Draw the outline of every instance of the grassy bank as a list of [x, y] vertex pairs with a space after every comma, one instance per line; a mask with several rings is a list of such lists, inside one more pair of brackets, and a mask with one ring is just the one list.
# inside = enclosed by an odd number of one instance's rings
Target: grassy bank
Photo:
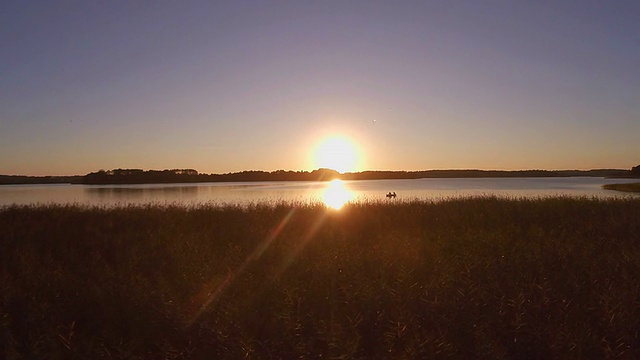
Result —
[[640, 192], [640, 183], [625, 183], [621, 184], [609, 184], [603, 185], [604, 189], [621, 191], [628, 192]]
[[480, 198], [452, 200], [438, 203], [349, 204], [340, 211], [328, 211], [323, 206], [283, 205], [215, 208], [137, 207], [110, 209], [70, 207], [10, 207], [0, 211], [0, 358], [197, 358], [437, 358], [629, 358], [640, 357], [640, 199], [599, 200], [560, 198], [537, 200], [511, 200]]

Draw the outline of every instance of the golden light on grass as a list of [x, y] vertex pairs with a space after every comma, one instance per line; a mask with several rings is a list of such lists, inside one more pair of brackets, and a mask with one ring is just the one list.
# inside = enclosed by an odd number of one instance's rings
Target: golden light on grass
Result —
[[359, 166], [359, 155], [358, 150], [351, 140], [342, 136], [331, 136], [322, 140], [317, 146], [314, 151], [314, 160], [316, 168], [327, 168], [335, 170], [341, 173], [348, 172], [357, 171]]
[[334, 209], [339, 210], [344, 204], [353, 199], [353, 194], [344, 184], [342, 180], [335, 179], [328, 183], [328, 185], [322, 195], [322, 201], [329, 207]]

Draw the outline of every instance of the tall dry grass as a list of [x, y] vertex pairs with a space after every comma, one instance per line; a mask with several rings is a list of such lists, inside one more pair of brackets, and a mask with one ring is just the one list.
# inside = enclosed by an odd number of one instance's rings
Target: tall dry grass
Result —
[[188, 208], [152, 206], [112, 208], [86, 208], [75, 206], [7, 207], [0, 210], [0, 354], [7, 358], [286, 358], [468, 358], [507, 359], [640, 357], [640, 199], [599, 200], [582, 198], [520, 199], [512, 200], [489, 197], [442, 201], [351, 204], [336, 212], [319, 205], [289, 204], [254, 205], [247, 208], [206, 206]]

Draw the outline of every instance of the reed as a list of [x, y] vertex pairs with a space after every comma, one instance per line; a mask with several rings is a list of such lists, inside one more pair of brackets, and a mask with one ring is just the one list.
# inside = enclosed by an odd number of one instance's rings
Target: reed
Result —
[[431, 202], [407, 201], [348, 204], [337, 212], [320, 205], [278, 203], [246, 206], [138, 206], [106, 208], [72, 206], [8, 207], [0, 209], [0, 354], [7, 358], [294, 358], [535, 358], [640, 358], [640, 199], [603, 200], [582, 198], [512, 199], [484, 197]]
[[628, 192], [640, 192], [640, 183], [622, 183], [620, 184], [607, 184], [603, 185], [603, 188], [609, 190], [614, 190]]

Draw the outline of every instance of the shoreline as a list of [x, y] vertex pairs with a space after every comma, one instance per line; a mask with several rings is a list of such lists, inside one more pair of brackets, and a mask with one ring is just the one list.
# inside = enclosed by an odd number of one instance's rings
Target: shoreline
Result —
[[603, 189], [609, 190], [613, 190], [623, 192], [640, 193], [640, 182], [636, 182], [638, 183], [630, 183], [612, 184], [608, 184], [602, 185]]
[[271, 172], [261, 171], [245, 171], [236, 173], [218, 174], [201, 174], [192, 169], [182, 170], [149, 170], [131, 169], [127, 170], [120, 169], [109, 171], [101, 171], [85, 175], [63, 176], [38, 176], [0, 175], [0, 185], [43, 184], [125, 185], [147, 184], [186, 183], [213, 182], [248, 182], [271, 181], [330, 181], [335, 179], [348, 180], [380, 180], [438, 178], [521, 178], [544, 177], [579, 177], [632, 178], [628, 170], [616, 169], [570, 170], [480, 170], [476, 169], [403, 171], [369, 171], [340, 173], [330, 169], [318, 169], [310, 172], [304, 171], [288, 171], [280, 170]]

